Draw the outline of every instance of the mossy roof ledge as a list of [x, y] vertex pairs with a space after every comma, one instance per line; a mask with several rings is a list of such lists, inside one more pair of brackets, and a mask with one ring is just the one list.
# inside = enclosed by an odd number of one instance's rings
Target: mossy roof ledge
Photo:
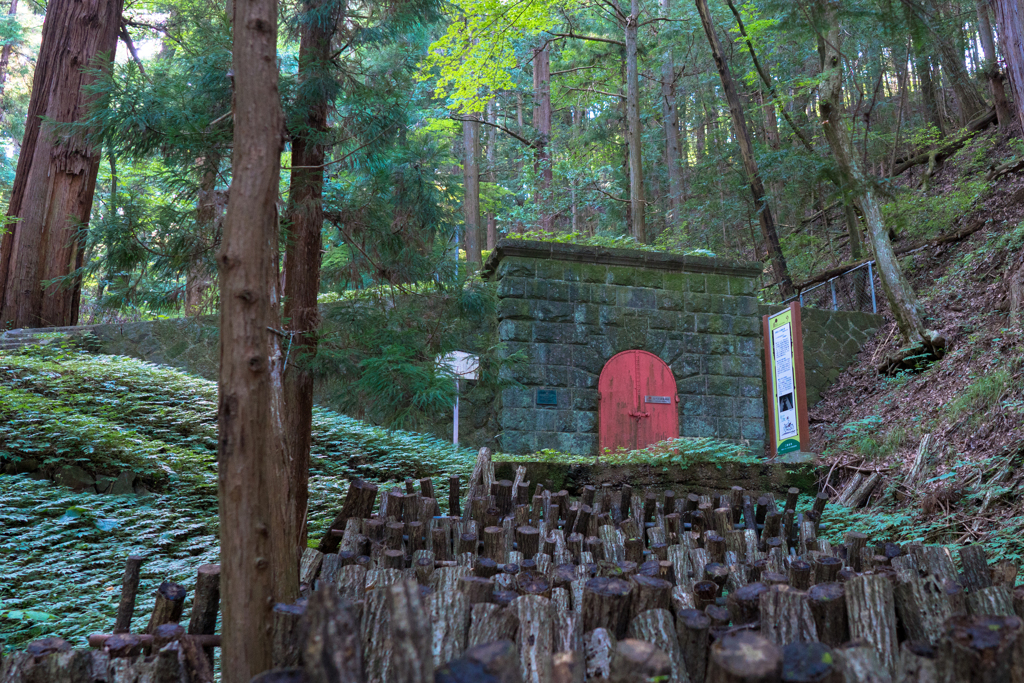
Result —
[[735, 261], [714, 257], [695, 256], [628, 249], [591, 246], [566, 243], [511, 239], [506, 238], [499, 241], [484, 265], [482, 274], [485, 279], [490, 278], [495, 274], [502, 259], [506, 257], [515, 257], [557, 260], [593, 264], [621, 266], [683, 272], [710, 273], [752, 278], [762, 275], [763, 269], [761, 263]]

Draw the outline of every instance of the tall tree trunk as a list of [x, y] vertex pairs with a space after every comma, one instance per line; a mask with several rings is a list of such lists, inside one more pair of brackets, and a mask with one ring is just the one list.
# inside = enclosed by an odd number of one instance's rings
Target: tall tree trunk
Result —
[[482, 257], [481, 253], [479, 161], [480, 149], [480, 124], [477, 113], [466, 117], [463, 121], [464, 161], [463, 169], [464, 183], [464, 200], [463, 204], [465, 247], [468, 265], [477, 270], [482, 266]]
[[843, 104], [842, 83], [841, 34], [837, 13], [840, 0], [818, 0], [819, 15], [827, 34], [824, 41], [825, 46], [819, 105], [824, 133], [846, 185], [857, 202], [865, 219], [881, 282], [900, 331], [908, 345], [940, 352], [945, 342], [938, 333], [926, 329], [922, 320], [916, 295], [903, 274], [896, 257], [869, 179], [862, 172], [842, 121]]
[[89, 222], [101, 152], [87, 144], [81, 135], [56, 136], [52, 122], [62, 123], [77, 122], [85, 113], [89, 100], [84, 88], [95, 80], [85, 67], [109, 68], [116, 43], [124, 0], [52, 0], [46, 12], [25, 129], [7, 216], [18, 219], [0, 242], [0, 328], [73, 325], [77, 323], [80, 277], [69, 286], [52, 285], [43, 290], [42, 282], [66, 277], [82, 265], [85, 232]]
[[538, 190], [537, 194], [539, 225], [541, 230], [550, 231], [552, 227], [552, 201], [551, 192], [553, 176], [550, 157], [551, 119], [550, 72], [550, 55], [546, 42], [543, 48], [534, 50], [533, 59], [533, 81], [535, 97], [534, 116], [533, 124], [538, 136], [538, 144], [535, 159], [535, 169], [538, 179]]
[[749, 133], [738, 94], [722, 50], [706, 0], [695, 0], [696, 5], [716, 63], [729, 106], [734, 130], [758, 216], [761, 230], [782, 296], [786, 299], [794, 293], [785, 258], [780, 245], [777, 230], [755, 159]]
[[976, 8], [978, 19], [978, 30], [983, 48], [985, 64], [984, 69], [996, 111], [998, 125], [1004, 129], [1012, 119], [1004, 87], [1002, 75], [999, 68], [989, 13], [989, 0], [976, 0]]
[[910, 30], [911, 39], [914, 56], [914, 67], [919, 80], [925, 119], [935, 127], [941, 134], [945, 135], [945, 126], [940, 115], [935, 85], [933, 80], [932, 66], [925, 38], [925, 30], [918, 16], [908, 4], [904, 4], [904, 14]]
[[639, 0], [631, 0], [630, 13], [626, 19], [625, 34], [626, 60], [626, 95], [627, 139], [629, 159], [630, 209], [632, 235], [639, 243], [647, 242], [647, 233], [645, 219], [645, 192], [642, 162], [642, 135], [640, 118], [638, 74], [638, 32]]
[[[0, 51], [0, 98], [2, 98], [7, 80], [10, 58], [12, 52], [15, 44], [14, 40], [6, 41]], [[18, 0], [11, 0], [8, 16], [12, 17], [16, 16]], [[6, 113], [5, 109], [0, 108], [0, 123], [4, 120]]]
[[[220, 154], [212, 150], [202, 161], [204, 167], [197, 200], [196, 220], [199, 236], [186, 271], [185, 304], [185, 316], [199, 315], [204, 309], [207, 302], [206, 297], [207, 292], [212, 285], [212, 274], [208, 272], [204, 255], [207, 239], [211, 245], [216, 243], [216, 227], [218, 208], [216, 185], [220, 162]], [[111, 164], [113, 169], [113, 158]]]
[[999, 38], [1007, 66], [1008, 75], [1013, 95], [1013, 104], [1018, 121], [1024, 129], [1024, 17], [1021, 12], [1018, 0], [994, 0]]
[[317, 301], [320, 283], [323, 217], [323, 198], [325, 143], [329, 130], [327, 119], [335, 89], [331, 66], [331, 41], [335, 33], [341, 4], [338, 0], [309, 0], [304, 3], [299, 48], [299, 85], [296, 97], [298, 119], [292, 125], [292, 165], [285, 221], [288, 230], [285, 257], [283, 318], [288, 336], [283, 381], [284, 421], [290, 467], [290, 490], [296, 549], [306, 547], [308, 486], [314, 379], [306, 364], [317, 352], [320, 319]]
[[[497, 127], [489, 126], [489, 133], [486, 157], [488, 182], [494, 185], [497, 181], [496, 161]], [[498, 237], [496, 217], [493, 211], [489, 211], [486, 215], [486, 247], [490, 252], [495, 248]], [[493, 99], [487, 106], [489, 120], [493, 122], [497, 121], [496, 103]]]
[[[680, 161], [679, 120], [675, 92], [675, 79], [674, 60], [670, 41], [666, 40], [662, 63], [661, 73], [662, 83], [661, 87], [664, 131], [666, 141], [665, 154], [666, 171], [668, 179], [668, 226], [673, 227], [679, 224], [681, 217], [681, 203], [683, 192], [682, 170]], [[671, 0], [661, 0], [661, 13], [664, 18], [670, 17]]]
[[[953, 89], [958, 106], [961, 126], [983, 114], [987, 106], [978, 87], [968, 74], [965, 67], [963, 51], [959, 50], [950, 38], [939, 31], [935, 22], [920, 14], [920, 19], [928, 30], [941, 53], [943, 67]], [[931, 5], [937, 17], [941, 9], [936, 1], [932, 0]]]
[[281, 357], [275, 330], [281, 326], [275, 299], [277, 272], [278, 236], [276, 209], [284, 125], [278, 88], [277, 35], [277, 3], [272, 0], [234, 0], [233, 35], [234, 108], [233, 173], [221, 250], [218, 257], [221, 298], [221, 354], [218, 421], [219, 435], [218, 471], [222, 583], [222, 667], [224, 683], [247, 683], [253, 676], [271, 667], [272, 609], [275, 603], [293, 601], [298, 593], [298, 561], [289, 488], [291, 475], [283, 433], [282, 402], [283, 387], [278, 382]]

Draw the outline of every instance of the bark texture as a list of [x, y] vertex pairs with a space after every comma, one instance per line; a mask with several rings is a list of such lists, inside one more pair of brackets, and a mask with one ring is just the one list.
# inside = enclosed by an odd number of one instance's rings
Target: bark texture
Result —
[[331, 40], [335, 32], [337, 0], [307, 0], [303, 6], [299, 54], [299, 85], [296, 98], [302, 118], [291, 125], [292, 163], [286, 221], [287, 230], [283, 316], [288, 337], [285, 341], [284, 391], [285, 431], [289, 451], [291, 499], [289, 503], [294, 519], [297, 548], [306, 548], [306, 510], [308, 502], [308, 476], [313, 400], [313, 376], [304, 364], [317, 352], [317, 329], [320, 323], [317, 302], [320, 279], [323, 217], [324, 139], [328, 131], [327, 118], [334, 89], [330, 75]]
[[757, 213], [762, 234], [773, 269], [782, 297], [789, 297], [794, 293], [785, 258], [780, 245], [776, 226], [755, 158], [752, 144], [743, 109], [709, 10], [706, 0], [695, 0], [705, 32], [707, 36], [729, 106], [736, 140], [739, 145], [744, 166]]
[[945, 340], [936, 332], [925, 328], [916, 296], [904, 275], [893, 250], [871, 182], [864, 174], [856, 157], [853, 153], [843, 121], [841, 35], [837, 12], [839, 3], [834, 0], [819, 0], [817, 7], [827, 34], [824, 41], [823, 77], [819, 105], [825, 135], [837, 164], [865, 219], [881, 282], [902, 336], [909, 346], [916, 347], [922, 346], [931, 351], [941, 351]]
[[626, 65], [626, 104], [630, 213], [630, 219], [633, 237], [640, 243], [644, 243], [648, 240], [645, 219], [645, 209], [646, 203], [642, 159], [642, 134], [640, 116], [640, 97], [638, 79], [638, 44], [639, 0], [631, 0], [630, 13], [626, 18], [625, 33]]
[[480, 124], [479, 115], [473, 114], [463, 119], [464, 167], [464, 196], [463, 209], [465, 242], [464, 246], [469, 266], [478, 269], [482, 264], [481, 243], [480, 196], [480, 176], [479, 169], [480, 147]]
[[1007, 73], [1013, 94], [1013, 100], [1015, 112], [1019, 124], [1024, 128], [1024, 22], [1018, 0], [994, 0], [999, 40], [1007, 67]]
[[269, 0], [236, 0], [233, 4], [233, 66], [235, 82], [234, 108], [233, 175], [222, 246], [218, 258], [221, 299], [221, 351], [218, 424], [220, 440], [218, 458], [223, 624], [222, 670], [224, 683], [244, 683], [271, 666], [271, 609], [276, 602], [291, 602], [298, 596], [298, 561], [289, 489], [290, 470], [285, 455], [281, 410], [280, 351], [272, 330], [279, 326], [275, 293], [277, 276], [277, 202], [284, 119], [279, 103], [277, 52], [277, 4]]
[[55, 0], [47, 6], [26, 124], [7, 216], [13, 220], [0, 244], [0, 328], [65, 326], [77, 324], [81, 282], [76, 278], [70, 287], [54, 284], [43, 289], [43, 281], [66, 277], [82, 265], [85, 230], [89, 222], [101, 152], [85, 142], [80, 132], [70, 136], [56, 133], [54, 124], [76, 123], [84, 117], [90, 100], [83, 88], [95, 79], [85, 69], [110, 67], [117, 40], [124, 0]]

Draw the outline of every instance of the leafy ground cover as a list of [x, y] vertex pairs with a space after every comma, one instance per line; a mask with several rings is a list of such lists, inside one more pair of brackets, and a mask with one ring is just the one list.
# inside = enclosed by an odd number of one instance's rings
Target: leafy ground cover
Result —
[[[0, 356], [0, 466], [23, 467], [35, 460], [36, 477], [44, 477], [63, 465], [76, 464], [92, 472], [114, 475], [126, 469], [142, 474], [155, 493], [117, 496], [73, 493], [44, 479], [0, 474], [0, 644], [11, 650], [39, 637], [59, 635], [83, 645], [86, 634], [113, 627], [124, 560], [130, 553], [146, 556], [136, 613], [148, 619], [154, 589], [168, 578], [191, 590], [198, 565], [217, 561], [216, 436], [216, 386], [213, 382], [125, 357], [93, 356], [67, 348], [44, 346]], [[380, 482], [451, 473], [469, 474], [476, 454], [426, 435], [381, 429], [319, 407], [314, 414], [310, 501], [310, 538], [319, 538], [336, 510], [351, 478], [360, 477]]]
[[[936, 174], [932, 188], [915, 200], [913, 221], [931, 237], [980, 220], [986, 226], [961, 243], [925, 248], [905, 257], [903, 263], [918, 294], [927, 322], [949, 341], [943, 360], [892, 376], [879, 376], [875, 366], [899, 346], [899, 335], [890, 315], [876, 339], [866, 344], [859, 357], [811, 411], [813, 450], [824, 454], [828, 465], [820, 483], [830, 494], [840, 490], [858, 468], [877, 469], [884, 475], [866, 507], [856, 511], [834, 511], [867, 533], [896, 540], [947, 543], [983, 542], [992, 557], [1024, 560], [1024, 394], [1024, 327], [1009, 315], [1008, 272], [1024, 245], [1024, 176], [1010, 175], [960, 202], [956, 190], [981, 181], [986, 171], [1018, 156], [1017, 141], [990, 133], [979, 136]], [[923, 443], [925, 447], [923, 474], [913, 482], [906, 481]], [[914, 185], [923, 167], [900, 179], [903, 184]], [[910, 231], [900, 237], [912, 242], [921, 232]]]

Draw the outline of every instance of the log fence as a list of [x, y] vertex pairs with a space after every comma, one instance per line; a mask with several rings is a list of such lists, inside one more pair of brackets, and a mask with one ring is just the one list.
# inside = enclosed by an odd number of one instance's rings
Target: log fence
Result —
[[[409, 481], [384, 493], [374, 484], [355, 481], [319, 547], [305, 550], [300, 565], [302, 599], [274, 608], [273, 668], [252, 682], [335, 683], [614, 683], [895, 682], [1024, 681], [1024, 587], [1015, 587], [1019, 565], [1006, 561], [990, 563], [982, 545], [959, 547], [960, 573], [948, 547], [887, 542], [850, 529], [835, 547], [818, 535], [828, 499], [818, 495], [811, 510], [797, 513], [795, 488], [782, 497], [735, 488], [718, 496], [585, 486], [577, 499], [526, 481], [523, 467], [513, 481], [495, 481], [489, 454], [483, 452], [461, 498], [461, 479], [449, 477], [448, 516], [441, 515], [433, 480]], [[175, 584], [161, 584], [145, 633], [128, 634], [138, 584], [139, 558], [128, 559], [115, 632], [89, 637], [90, 650], [76, 650], [60, 639], [41, 640], [2, 660], [0, 683], [171, 683], [212, 681], [219, 569], [209, 564], [200, 569], [187, 630], [182, 626], [185, 591]]]

